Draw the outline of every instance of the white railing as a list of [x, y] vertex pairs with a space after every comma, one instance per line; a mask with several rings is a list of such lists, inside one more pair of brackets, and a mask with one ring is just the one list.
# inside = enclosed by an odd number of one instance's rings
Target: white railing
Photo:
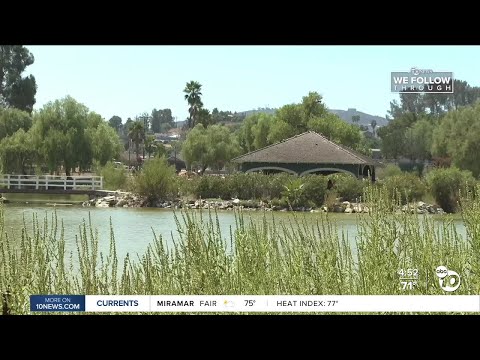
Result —
[[65, 190], [101, 190], [103, 187], [103, 177], [99, 176], [71, 176], [39, 175], [11, 175], [8, 174], [4, 175], [0, 175], [0, 187], [8, 189], [24, 189], [47, 190], [57, 189], [59, 188]]

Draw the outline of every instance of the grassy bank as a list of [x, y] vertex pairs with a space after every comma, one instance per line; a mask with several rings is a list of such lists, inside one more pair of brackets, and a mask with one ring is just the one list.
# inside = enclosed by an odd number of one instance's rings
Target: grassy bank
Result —
[[[239, 212], [236, 217], [237, 227], [228, 234], [222, 234], [215, 213], [196, 213], [188, 211], [177, 213], [177, 228], [182, 238], [169, 248], [163, 238], [154, 236], [146, 252], [138, 258], [134, 254], [120, 260], [117, 256], [114, 229], [111, 228], [109, 253], [103, 254], [98, 251], [99, 238], [88, 219], [79, 230], [76, 253], [66, 254], [61, 219], [35, 219], [33, 228], [23, 228], [21, 239], [15, 240], [6, 235], [3, 226], [3, 210], [0, 210], [0, 288], [2, 292], [9, 290], [12, 294], [9, 305], [13, 314], [29, 313], [29, 294], [115, 294], [176, 295], [203, 294], [302, 295], [327, 294], [352, 295], [423, 294], [444, 294], [434, 276], [436, 267], [443, 264], [461, 274], [462, 284], [455, 294], [480, 294], [480, 199], [471, 192], [462, 202], [462, 214], [467, 230], [467, 239], [461, 239], [447, 216], [441, 227], [435, 226], [432, 217], [392, 212], [394, 205], [385, 189], [370, 186], [365, 195], [372, 212], [358, 217], [359, 234], [355, 251], [349, 245], [346, 236], [339, 236], [334, 223], [327, 214], [319, 214], [316, 226], [308, 225], [302, 215], [295, 216], [292, 223], [269, 221], [273, 213], [266, 213], [264, 221], [258, 225]], [[398, 269], [418, 268], [419, 279], [413, 291], [401, 290]], [[74, 268], [73, 258], [78, 259], [79, 267]]]

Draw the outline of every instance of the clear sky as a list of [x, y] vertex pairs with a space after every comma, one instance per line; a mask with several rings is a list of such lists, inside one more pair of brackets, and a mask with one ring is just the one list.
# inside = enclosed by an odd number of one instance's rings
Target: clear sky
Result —
[[39, 109], [48, 102], [70, 95], [108, 120], [112, 115], [119, 115], [125, 123], [127, 118], [156, 109], [170, 108], [177, 121], [184, 120], [188, 115], [188, 107], [182, 93], [187, 81], [194, 80], [202, 84], [204, 106], [211, 110], [216, 107], [220, 110], [242, 111], [265, 107], [275, 108], [291, 103], [297, 103], [310, 91], [317, 91], [322, 95], [327, 106], [332, 109], [342, 109], [353, 108], [373, 115], [384, 116], [389, 108], [389, 102], [399, 97], [390, 91], [390, 71], [408, 71], [412, 67], [453, 72], [455, 78], [465, 80], [471, 85], [480, 86], [480, 46], [27, 46], [35, 57], [35, 63], [26, 69], [36, 77], [38, 88], [35, 109]]

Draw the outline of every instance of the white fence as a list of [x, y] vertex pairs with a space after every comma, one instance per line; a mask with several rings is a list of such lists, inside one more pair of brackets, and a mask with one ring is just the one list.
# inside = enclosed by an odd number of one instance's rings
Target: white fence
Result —
[[7, 175], [0, 175], [0, 187], [8, 189], [24, 189], [47, 190], [51, 189], [76, 190], [101, 190], [103, 187], [103, 177], [99, 176], [70, 176], [38, 175], [40, 176], [32, 175]]

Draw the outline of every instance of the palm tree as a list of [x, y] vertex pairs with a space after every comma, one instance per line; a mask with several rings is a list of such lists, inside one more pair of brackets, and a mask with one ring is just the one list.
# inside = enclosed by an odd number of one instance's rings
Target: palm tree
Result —
[[375, 129], [377, 125], [377, 124], [376, 120], [373, 119], [370, 124], [372, 128], [373, 132], [374, 137], [375, 135]]
[[136, 122], [130, 126], [128, 135], [129, 137], [135, 145], [135, 149], [137, 156], [137, 160], [138, 162], [139, 154], [139, 145], [142, 140], [143, 140], [144, 136], [144, 128], [142, 123], [137, 121], [138, 122]]
[[190, 115], [188, 119], [188, 128], [193, 128], [196, 124], [198, 111], [202, 108], [203, 104], [200, 97], [202, 96], [201, 89], [202, 85], [198, 82], [194, 81], [191, 81], [186, 84], [184, 91], [185, 95], [184, 97], [187, 101], [189, 105], [189, 113]]

